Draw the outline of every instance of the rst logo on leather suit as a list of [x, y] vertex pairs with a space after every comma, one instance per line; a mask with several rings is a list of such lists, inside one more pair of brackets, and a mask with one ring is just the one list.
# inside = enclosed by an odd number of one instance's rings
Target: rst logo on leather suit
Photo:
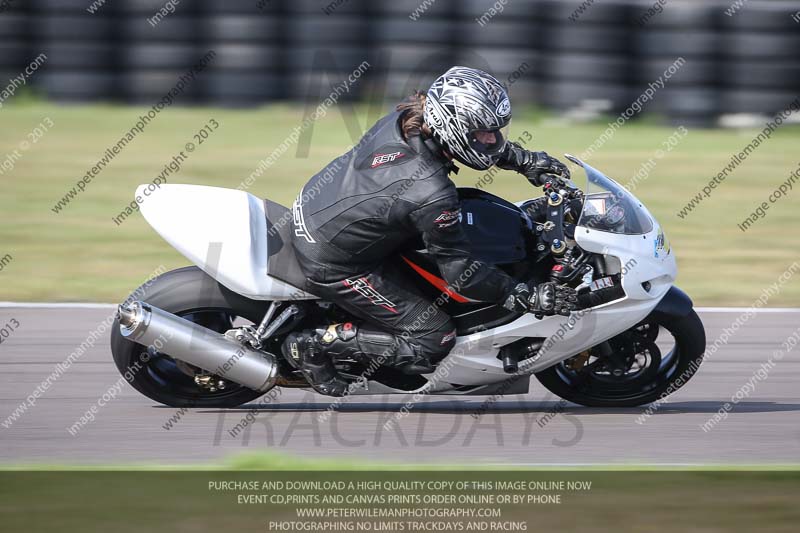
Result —
[[400, 157], [402, 157], [406, 154], [400, 151], [386, 154], [375, 154], [374, 158], [371, 165], [371, 168], [375, 168], [388, 162], [391, 162]]
[[460, 217], [460, 208], [453, 210], [445, 210], [440, 213], [434, 221], [434, 222], [438, 228], [445, 228], [451, 226], [459, 221]]
[[369, 282], [365, 277], [354, 279], [346, 279], [342, 282], [351, 289], [357, 292], [366, 298], [374, 305], [380, 306], [392, 312], [396, 313], [398, 312], [395, 308], [395, 304], [379, 293]]
[[296, 236], [304, 238], [307, 242], [312, 243], [316, 242], [310, 234], [306, 225], [302, 209], [301, 199], [299, 196], [293, 204], [292, 209], [293, 217], [293, 221], [295, 228], [294, 232]]

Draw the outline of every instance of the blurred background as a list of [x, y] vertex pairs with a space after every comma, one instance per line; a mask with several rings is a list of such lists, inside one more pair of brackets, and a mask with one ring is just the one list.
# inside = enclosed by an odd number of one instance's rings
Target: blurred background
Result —
[[[800, 167], [800, 113], [793, 113], [691, 213], [678, 214], [778, 114], [800, 96], [800, 1], [728, 0], [459, 0], [0, 0], [0, 300], [120, 302], [156, 268], [184, 266], [187, 261], [160, 239], [136, 211], [118, 223], [139, 184], [154, 181], [191, 141], [198, 144], [166, 181], [236, 188], [248, 180], [248, 192], [289, 205], [307, 179], [358, 141], [361, 135], [402, 97], [421, 89], [454, 63], [483, 68], [507, 84], [513, 106], [512, 140], [530, 133], [529, 149], [580, 155], [623, 184], [631, 184], [668, 233], [679, 262], [679, 284], [701, 305], [749, 305], [798, 258], [800, 220], [796, 186], [744, 232], [738, 226]], [[210, 50], [214, 56], [119, 154], [108, 160], [79, 194], [59, 209], [53, 208]], [[514, 173], [501, 173], [481, 187], [515, 202], [542, 194]], [[307, 121], [319, 105], [362, 65], [369, 65], [316, 120]], [[788, 284], [768, 305], [800, 306], [800, 286]], [[482, 174], [464, 168], [454, 179], [459, 186], [476, 186]], [[663, 75], [681, 57], [683, 61], [668, 80]], [[609, 124], [618, 121], [625, 112], [624, 124], [608, 134]], [[206, 128], [202, 144], [195, 136]]]
[[532, 103], [557, 110], [622, 111], [679, 56], [688, 62], [648, 110], [665, 114], [673, 123], [712, 125], [721, 114], [772, 113], [785, 107], [800, 91], [800, 2], [748, 0], [735, 1], [637, 0], [566, 1], [552, 0], [396, 0], [381, 2], [355, 0], [3, 0], [4, 12], [0, 20], [0, 75], [13, 77], [39, 53], [47, 54], [47, 70], [29, 84], [53, 101], [147, 103], [163, 95], [183, 72], [210, 49], [218, 53], [211, 68], [180, 102], [242, 107], [278, 100], [318, 100], [321, 87], [338, 82], [366, 59], [374, 68], [348, 96], [352, 99], [396, 99], [424, 86], [453, 63], [485, 68], [504, 81], [516, 82], [514, 103]]

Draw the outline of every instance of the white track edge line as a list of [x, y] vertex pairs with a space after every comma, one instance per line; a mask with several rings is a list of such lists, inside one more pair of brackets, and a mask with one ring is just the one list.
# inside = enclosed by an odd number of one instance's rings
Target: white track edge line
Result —
[[[46, 308], [97, 309], [110, 309], [116, 307], [118, 304], [102, 303], [75, 303], [53, 302], [20, 302], [0, 301], [0, 308]], [[701, 313], [741, 313], [752, 310], [758, 313], [800, 313], [800, 308], [766, 308], [754, 309], [747, 307], [697, 307], [695, 310]]]

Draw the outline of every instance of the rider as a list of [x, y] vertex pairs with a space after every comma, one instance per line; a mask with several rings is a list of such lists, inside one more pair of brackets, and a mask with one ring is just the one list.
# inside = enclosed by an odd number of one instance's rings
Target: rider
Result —
[[456, 329], [450, 317], [414, 288], [397, 266], [384, 261], [415, 236], [421, 236], [429, 253], [436, 259], [441, 274], [451, 289], [468, 298], [496, 303], [516, 312], [533, 312], [538, 315], [567, 314], [574, 308], [574, 290], [548, 282], [532, 287], [516, 281], [497, 267], [470, 258], [470, 244], [460, 224], [460, 205], [456, 186], [447, 175], [458, 171], [452, 160], [483, 171], [494, 165], [524, 174], [533, 184], [542, 185], [544, 174], [570, 175], [565, 165], [543, 152], [529, 152], [506, 137], [511, 115], [509, 98], [503, 85], [491, 75], [477, 69], [455, 66], [435, 80], [426, 94], [418, 92], [373, 126], [358, 145], [311, 178], [293, 205], [294, 247], [311, 291], [365, 321], [361, 324], [336, 324], [289, 335], [281, 348], [303, 372], [315, 391], [336, 397], [345, 394], [348, 385], [333, 366], [332, 355], [347, 354], [365, 361], [378, 358], [408, 374], [433, 373], [433, 364], [446, 357], [454, 344]]

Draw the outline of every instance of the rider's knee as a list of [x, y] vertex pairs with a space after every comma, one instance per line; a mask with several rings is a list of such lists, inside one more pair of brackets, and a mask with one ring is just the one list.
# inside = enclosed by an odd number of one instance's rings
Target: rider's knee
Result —
[[432, 360], [439, 360], [445, 357], [451, 350], [455, 344], [456, 332], [456, 327], [452, 320], [447, 320], [442, 326], [420, 338], [416, 340], [424, 353]]

